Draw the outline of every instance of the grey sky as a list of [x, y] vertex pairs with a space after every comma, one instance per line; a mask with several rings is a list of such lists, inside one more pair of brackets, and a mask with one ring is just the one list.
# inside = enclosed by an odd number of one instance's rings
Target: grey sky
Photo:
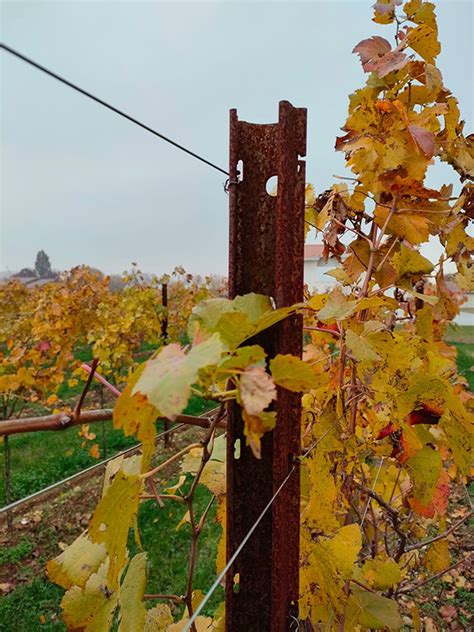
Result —
[[[392, 40], [392, 28], [372, 24], [370, 1], [292, 2], [2, 2], [2, 41], [228, 169], [228, 108], [237, 107], [240, 118], [254, 122], [274, 122], [281, 98], [308, 109], [308, 178], [319, 191], [333, 183], [332, 173], [343, 174], [343, 157], [333, 151], [334, 139], [346, 117], [347, 95], [366, 81], [357, 57], [350, 52], [355, 44], [375, 33]], [[2, 51], [1, 119], [2, 165], [0, 268], [14, 270], [33, 264], [37, 250], [45, 249], [55, 268], [64, 269], [83, 262], [108, 272], [122, 272], [134, 260], [146, 271], [162, 273], [180, 264], [193, 273], [227, 273], [227, 199], [222, 187], [225, 177]], [[447, 85], [459, 99], [467, 130], [473, 129], [472, 63], [473, 2], [446, 0], [437, 3], [442, 51], [439, 62]], [[455, 180], [449, 169], [435, 167], [429, 181], [433, 185]]]

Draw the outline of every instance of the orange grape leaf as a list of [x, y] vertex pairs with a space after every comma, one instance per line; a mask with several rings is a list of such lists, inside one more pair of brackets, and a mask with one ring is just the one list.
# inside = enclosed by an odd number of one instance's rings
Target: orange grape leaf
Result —
[[244, 423], [244, 434], [246, 437], [246, 442], [250, 447], [255, 457], [259, 459], [261, 458], [261, 444], [260, 440], [263, 435], [274, 428], [276, 421], [276, 412], [262, 412], [257, 415], [250, 415], [244, 409], [242, 416]]
[[432, 132], [418, 125], [410, 124], [408, 127], [409, 132], [416, 144], [421, 150], [427, 158], [431, 159], [435, 152], [435, 145], [434, 136]]

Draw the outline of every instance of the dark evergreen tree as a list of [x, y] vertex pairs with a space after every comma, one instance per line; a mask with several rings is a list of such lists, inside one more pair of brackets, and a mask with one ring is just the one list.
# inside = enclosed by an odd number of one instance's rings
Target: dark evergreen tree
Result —
[[36, 256], [35, 265], [35, 270], [39, 278], [51, 278], [54, 276], [53, 272], [51, 268], [51, 264], [48, 255], [41, 249]]

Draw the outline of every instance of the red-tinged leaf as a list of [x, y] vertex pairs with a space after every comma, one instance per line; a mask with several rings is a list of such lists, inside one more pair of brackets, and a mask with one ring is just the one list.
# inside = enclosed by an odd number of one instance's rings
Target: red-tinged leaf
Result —
[[410, 413], [408, 421], [410, 425], [426, 424], [431, 425], [437, 425], [443, 413], [444, 412], [427, 404], [423, 404], [420, 409], [414, 410]]
[[432, 518], [436, 515], [443, 516], [446, 512], [450, 490], [450, 479], [448, 473], [442, 469], [430, 502], [424, 503], [414, 496], [409, 499], [409, 504], [416, 513], [426, 518]]
[[377, 72], [381, 78], [393, 71], [401, 68], [407, 64], [409, 60], [404, 53], [398, 50], [391, 50], [390, 44], [386, 39], [379, 36], [373, 36], [373, 37], [363, 40], [355, 47], [352, 52], [359, 54], [362, 66], [365, 72]]
[[356, 45], [352, 51], [354, 53], [358, 53], [364, 71], [368, 72], [372, 71], [371, 64], [379, 59], [391, 50], [391, 45], [386, 39], [379, 36], [375, 36], [363, 40]]
[[409, 125], [408, 127], [410, 134], [417, 145], [427, 158], [431, 159], [435, 152], [435, 143], [433, 134], [428, 130], [419, 126], [415, 125]]

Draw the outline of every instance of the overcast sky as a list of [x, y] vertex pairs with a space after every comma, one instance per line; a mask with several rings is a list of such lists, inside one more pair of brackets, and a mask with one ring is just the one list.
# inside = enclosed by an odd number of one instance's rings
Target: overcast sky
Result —
[[[236, 106], [240, 119], [261, 123], [275, 122], [281, 98], [308, 109], [308, 138], [307, 177], [319, 191], [332, 185], [334, 173], [343, 174], [343, 157], [333, 152], [334, 140], [347, 114], [347, 96], [366, 81], [357, 57], [350, 52], [355, 44], [372, 34], [381, 34], [391, 40], [393, 29], [371, 23], [371, 1], [255, 2], [74, 2], [2, 2], [2, 41], [227, 169], [228, 165], [228, 110]], [[135, 260], [143, 270], [161, 274], [181, 264], [190, 272], [227, 274], [228, 200], [223, 189], [224, 176], [0, 50], [1, 70], [1, 209], [0, 270], [32, 266], [38, 249], [45, 249], [57, 270], [84, 263], [108, 272], [123, 272]], [[447, 85], [459, 99], [468, 132], [473, 128], [473, 5], [472, 1], [442, 0], [437, 9], [443, 51], [438, 61]], [[456, 182], [449, 168], [435, 168], [428, 183]]]

